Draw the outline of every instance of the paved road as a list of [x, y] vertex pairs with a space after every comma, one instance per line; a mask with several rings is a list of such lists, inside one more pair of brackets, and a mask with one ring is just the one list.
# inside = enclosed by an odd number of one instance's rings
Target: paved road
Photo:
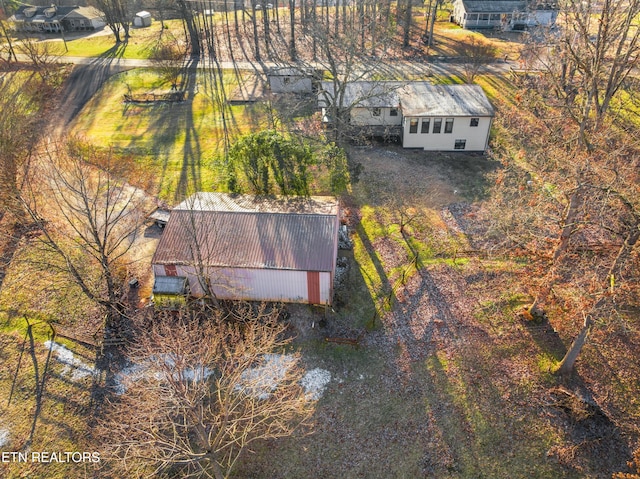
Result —
[[[462, 65], [454, 59], [441, 58], [428, 63], [419, 61], [397, 60], [389, 60], [381, 61], [371, 60], [364, 68], [368, 71], [374, 67], [378, 73], [385, 70], [403, 72], [409, 74], [442, 75], [461, 73]], [[124, 69], [158, 66], [155, 61], [144, 59], [130, 59], [119, 57], [101, 57], [97, 58], [91, 57], [63, 56], [58, 61], [62, 63], [69, 63], [77, 65], [85, 65], [108, 64], [113, 67]], [[246, 71], [263, 71], [269, 68], [290, 65], [276, 62], [222, 61], [215, 64], [224, 69], [236, 69]], [[497, 74], [504, 73], [518, 67], [517, 62], [500, 60], [482, 67], [481, 72]], [[207, 68], [213, 65], [208, 61], [198, 61], [196, 68]], [[323, 64], [310, 62], [304, 66], [323, 68]], [[18, 54], [18, 61], [29, 61], [28, 56]]]

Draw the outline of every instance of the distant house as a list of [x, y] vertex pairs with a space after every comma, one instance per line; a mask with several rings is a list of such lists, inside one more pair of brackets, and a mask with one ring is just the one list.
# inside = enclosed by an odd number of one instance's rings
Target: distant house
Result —
[[36, 6], [23, 5], [8, 19], [13, 23], [17, 30], [28, 32], [41, 33], [50, 33], [84, 31], [88, 31], [100, 29], [106, 25], [103, 13], [93, 7], [67, 6], [59, 6], [53, 5], [44, 7]]
[[555, 24], [559, 8], [556, 0], [543, 1], [521, 0], [454, 0], [453, 18], [456, 23], [466, 29], [480, 29], [523, 30], [536, 26], [549, 26]]
[[202, 296], [208, 288], [220, 299], [295, 302], [314, 304], [331, 304], [338, 246], [339, 208], [337, 201], [329, 197], [283, 197], [271, 198], [215, 193], [196, 193], [172, 210], [152, 260], [152, 265], [155, 278], [154, 294], [188, 293], [193, 296]]
[[400, 137], [404, 148], [421, 148], [425, 150], [446, 151], [484, 151], [487, 147], [494, 109], [479, 85], [436, 85], [426, 82], [393, 82], [353, 82], [346, 85], [343, 92], [335, 92], [334, 84], [330, 82], [323, 82], [321, 90], [318, 94], [318, 102], [323, 114], [323, 121], [332, 122], [331, 111], [338, 111], [330, 105], [342, 94], [342, 111], [348, 111], [348, 123], [356, 129], [364, 128], [374, 135], [384, 134]]
[[136, 27], [147, 27], [151, 26], [152, 22], [152, 17], [150, 12], [146, 11], [141, 11], [136, 13], [133, 20], [133, 25]]
[[275, 93], [312, 93], [314, 86], [321, 78], [321, 71], [320, 73], [312, 69], [308, 69], [292, 67], [274, 67], [267, 70], [267, 76], [270, 90]]

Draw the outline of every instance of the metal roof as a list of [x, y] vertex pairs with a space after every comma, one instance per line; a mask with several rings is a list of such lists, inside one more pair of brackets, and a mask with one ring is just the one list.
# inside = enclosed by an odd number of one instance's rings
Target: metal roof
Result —
[[412, 82], [406, 84], [400, 96], [402, 112], [404, 117], [415, 116], [494, 116], [494, 111], [493, 107], [479, 85], [433, 85], [422, 82]]
[[197, 192], [176, 206], [174, 210], [233, 212], [291, 213], [337, 215], [338, 205], [335, 198], [324, 196], [301, 197], [297, 196], [290, 197], [284, 196], [260, 196], [206, 192]]
[[[188, 265], [199, 264], [215, 267], [259, 268], [307, 271], [333, 271], [338, 206], [335, 199], [329, 213], [299, 206], [297, 210], [292, 206], [297, 203], [305, 206], [311, 199], [280, 199], [282, 206], [281, 210], [276, 210], [276, 204], [268, 201], [261, 202], [256, 200], [257, 208], [252, 210], [248, 208], [255, 197], [214, 194], [198, 194], [184, 202], [172, 211], [153, 258], [153, 264], [178, 264]], [[217, 201], [207, 203], [195, 200], [209, 197]], [[195, 207], [188, 208], [189, 203]]]
[[[428, 82], [418, 81], [386, 81], [381, 82], [353, 82], [348, 84], [345, 90], [343, 106], [353, 105], [365, 108], [385, 107], [396, 108], [401, 107], [403, 116], [494, 116], [494, 109], [479, 85], [434, 85]], [[330, 82], [323, 82], [323, 88], [332, 93], [334, 85]], [[318, 96], [320, 106], [326, 106], [326, 101], [320, 92]]]
[[463, 0], [462, 3], [466, 12], [469, 13], [508, 13], [510, 14], [516, 11], [524, 11], [527, 9], [527, 5], [526, 1], [502, 0]]
[[[407, 82], [393, 81], [357, 81], [348, 83], [344, 88], [343, 103], [344, 107], [352, 106], [366, 108], [372, 108], [397, 107], [399, 104], [398, 90], [402, 88]], [[326, 81], [321, 83], [321, 89], [318, 94], [318, 102], [320, 107], [327, 107], [327, 95], [329, 103], [340, 93], [335, 91], [335, 86], [333, 82]]]

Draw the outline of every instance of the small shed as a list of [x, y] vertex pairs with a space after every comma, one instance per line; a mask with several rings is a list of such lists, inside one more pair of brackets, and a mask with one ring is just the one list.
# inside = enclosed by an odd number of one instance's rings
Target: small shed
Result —
[[152, 260], [152, 265], [157, 285], [165, 285], [164, 277], [186, 278], [191, 296], [198, 297], [210, 292], [220, 299], [331, 304], [338, 249], [339, 209], [337, 199], [330, 197], [263, 197], [200, 192], [193, 195], [173, 209]]
[[321, 73], [311, 69], [292, 67], [276, 67], [268, 70], [267, 74], [270, 90], [274, 93], [312, 93], [314, 86], [321, 77]]
[[135, 27], [147, 27], [151, 26], [152, 22], [152, 17], [150, 12], [146, 11], [141, 11], [137, 13], [136, 12], [133, 23]]

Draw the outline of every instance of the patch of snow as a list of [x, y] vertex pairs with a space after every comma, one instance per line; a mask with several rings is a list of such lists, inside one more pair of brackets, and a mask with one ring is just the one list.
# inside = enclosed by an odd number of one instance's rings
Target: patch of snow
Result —
[[91, 375], [95, 374], [95, 370], [93, 367], [86, 364], [79, 359], [75, 357], [74, 353], [63, 345], [49, 340], [44, 342], [45, 347], [52, 350], [56, 355], [58, 361], [65, 365], [62, 374], [68, 374], [71, 370], [71, 376], [72, 380], [79, 380]]
[[317, 400], [321, 398], [327, 385], [331, 379], [331, 374], [329, 371], [319, 368], [315, 368], [314, 370], [308, 371], [302, 379], [300, 383], [310, 399]]
[[262, 364], [244, 371], [241, 376], [242, 384], [237, 385], [237, 389], [241, 390], [251, 396], [266, 400], [284, 378], [287, 372], [295, 363], [295, 359], [292, 355], [270, 354], [264, 354]]
[[[115, 375], [114, 380], [114, 389], [117, 395], [125, 394], [127, 388], [127, 384], [145, 378], [153, 377], [157, 380], [163, 379], [163, 371], [157, 367], [152, 366], [159, 361], [164, 363], [171, 371], [175, 366], [175, 360], [169, 356], [163, 356], [161, 357], [152, 357], [140, 364], [133, 364], [124, 368]], [[205, 380], [214, 373], [214, 370], [201, 365], [186, 368], [180, 372], [178, 371], [173, 372], [173, 378], [191, 381], [200, 381]]]
[[0, 429], [0, 447], [4, 447], [9, 441], [9, 430], [7, 429]]

